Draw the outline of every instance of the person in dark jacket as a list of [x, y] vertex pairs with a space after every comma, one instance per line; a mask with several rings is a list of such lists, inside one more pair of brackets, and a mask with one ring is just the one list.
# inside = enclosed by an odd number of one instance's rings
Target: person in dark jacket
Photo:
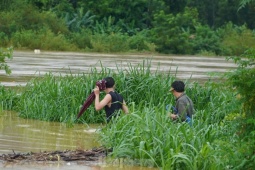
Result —
[[100, 101], [99, 95], [100, 93], [99, 87], [97, 85], [94, 90], [95, 96], [95, 107], [96, 111], [98, 111], [104, 108], [105, 109], [107, 122], [109, 122], [112, 118], [112, 117], [116, 116], [116, 114], [119, 110], [123, 110], [123, 112], [127, 114], [129, 111], [124, 99], [123, 98], [120, 94], [115, 91], [115, 82], [113, 78], [111, 77], [107, 77], [103, 79], [106, 81], [106, 88], [104, 91], [106, 94], [104, 98]]
[[185, 93], [185, 84], [181, 81], [174, 81], [171, 85], [170, 92], [175, 96], [176, 100], [176, 102], [173, 113], [169, 113], [170, 118], [173, 120], [179, 120], [183, 122], [185, 121], [191, 124], [193, 113], [194, 115], [194, 106], [192, 101]]

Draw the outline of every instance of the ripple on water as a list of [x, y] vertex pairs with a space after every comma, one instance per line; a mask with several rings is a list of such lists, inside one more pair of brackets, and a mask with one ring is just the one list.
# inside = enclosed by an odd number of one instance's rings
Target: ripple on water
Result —
[[24, 124], [19, 124], [15, 126], [26, 128], [30, 127], [30, 125]]

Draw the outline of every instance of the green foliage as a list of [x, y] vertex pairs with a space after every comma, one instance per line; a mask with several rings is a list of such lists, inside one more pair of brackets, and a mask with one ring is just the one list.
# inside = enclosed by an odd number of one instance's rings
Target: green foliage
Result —
[[245, 121], [243, 126], [245, 131], [241, 132], [244, 133], [250, 133], [254, 135], [255, 129], [254, 130], [255, 118], [254, 114], [255, 108], [254, 104], [255, 102], [255, 68], [254, 66], [255, 62], [255, 51], [254, 49], [250, 49], [246, 51], [245, 52], [245, 53], [239, 57], [231, 57], [227, 59], [232, 59], [238, 66], [239, 67], [235, 70], [231, 72], [226, 74], [227, 77], [229, 82], [230, 82], [240, 95], [240, 100], [242, 101], [243, 105], [243, 110], [241, 110], [245, 113], [246, 117], [246, 121]]
[[231, 23], [227, 23], [226, 26], [220, 29], [219, 30], [220, 34], [223, 35], [222, 41], [221, 44], [223, 52], [223, 55], [237, 55], [237, 56], [242, 54], [247, 50], [250, 48], [255, 48], [254, 42], [255, 40], [255, 34], [244, 25], [239, 27]]
[[154, 28], [152, 29], [153, 35], [153, 40], [157, 46], [157, 50], [160, 52], [168, 53], [183, 54], [188, 54], [192, 53], [192, 45], [190, 35], [191, 35], [196, 32], [195, 31], [195, 26], [198, 24], [197, 19], [197, 14], [196, 10], [192, 9], [186, 8], [184, 12], [183, 13], [179, 13], [175, 16], [171, 14], [166, 14], [162, 11], [156, 15], [155, 16]]
[[77, 47], [75, 46], [65, 38], [64, 34], [60, 33], [56, 35], [50, 30], [46, 28], [43, 28], [36, 31], [30, 30], [19, 31], [13, 34], [12, 38], [13, 44], [16, 47], [20, 49], [42, 49], [47, 50], [66, 51], [73, 51], [77, 50]]
[[[150, 78], [150, 68], [144, 61], [143, 65], [135, 67], [130, 66], [127, 71], [119, 67], [117, 73], [115, 73], [111, 70], [103, 67], [101, 69], [92, 68], [89, 74], [70, 75], [62, 76], [61, 75], [55, 76], [52, 74], [48, 74], [42, 77], [34, 79], [27, 84], [24, 91], [21, 94], [19, 103], [17, 109], [19, 112], [21, 117], [51, 121], [68, 122], [73, 122], [79, 111], [80, 107], [88, 96], [90, 95], [91, 91], [94, 87], [96, 81], [111, 74], [115, 79], [117, 87], [116, 90], [122, 94], [127, 103], [140, 102], [140, 97], [136, 94], [146, 94], [149, 85], [155, 88], [155, 96], [151, 94], [147, 93], [148, 96], [143, 97], [156, 97], [159, 95], [166, 96], [163, 100], [164, 102], [167, 98], [164, 89], [158, 87], [158, 82], [164, 80], [168, 85], [171, 78], [169, 77], [159, 75], [161, 74], [156, 74]], [[94, 123], [103, 122], [103, 114], [96, 112], [91, 106], [87, 112], [79, 119], [81, 122]], [[160, 104], [156, 100], [153, 104]], [[140, 79], [135, 80], [139, 75]]]
[[193, 45], [193, 49], [192, 53], [195, 54], [199, 54], [206, 51], [206, 52], [210, 53], [209, 52], [216, 54], [214, 55], [217, 55], [221, 54], [221, 47], [220, 40], [221, 42], [219, 35], [216, 34], [218, 33], [214, 31], [208, 26], [199, 25], [195, 26], [195, 30], [196, 29], [194, 34], [189, 36]]
[[1, 109], [4, 110], [14, 110], [16, 106], [19, 99], [19, 97], [17, 93], [11, 89], [7, 88], [6, 88], [0, 84], [0, 111]]
[[199, 22], [203, 24], [204, 25], [209, 25], [211, 29], [212, 28], [216, 29], [223, 26], [224, 25], [228, 22], [231, 22], [238, 26], [245, 24], [249, 25], [249, 28], [252, 29], [254, 28], [254, 24], [253, 20], [250, 19], [249, 16], [254, 15], [254, 5], [246, 6], [244, 8], [240, 9], [240, 1], [219, 0], [215, 1], [207, 0], [199, 1], [201, 0], [192, 0], [187, 3], [187, 6], [197, 9], [199, 14]]
[[96, 34], [92, 36], [91, 43], [92, 47], [92, 51], [97, 52], [121, 52], [128, 51], [129, 48], [128, 43], [126, 40], [127, 36], [119, 33], [115, 34], [109, 34], [111, 35], [103, 34]]
[[[125, 83], [125, 93], [129, 94], [128, 95], [128, 98], [132, 99], [132, 102], [138, 103], [142, 103], [145, 105], [149, 104], [147, 103], [151, 103], [154, 105], [160, 105], [170, 100], [170, 97], [168, 93], [166, 93], [165, 89], [167, 89], [169, 84], [173, 81], [173, 77], [170, 75], [170, 71], [168, 74], [163, 74], [157, 71], [157, 69], [154, 73], [151, 69], [151, 64], [149, 60], [145, 61], [144, 61], [135, 66], [129, 65], [129, 69], [127, 71], [126, 69], [127, 75], [124, 81]], [[153, 89], [153, 93], [149, 93], [148, 91], [149, 89]], [[141, 100], [141, 96], [143, 96], [143, 100]], [[158, 101], [153, 99], [158, 98]], [[160, 65], [157, 67], [160, 68]], [[161, 84], [162, 86], [159, 85]], [[160, 98], [158, 97], [161, 96]]]
[[136, 35], [129, 37], [129, 45], [130, 49], [140, 51], [146, 51], [155, 52], [155, 46], [152, 42], [151, 44], [149, 38], [146, 38], [150, 35], [149, 34], [147, 30], [142, 30], [144, 31], [138, 32], [137, 31]]
[[254, 2], [254, 0], [241, 0], [239, 9], [243, 8], [248, 4]]
[[[90, 44], [87, 46], [91, 48], [90, 50], [90, 51], [99, 52], [119, 52], [138, 51], [154, 51], [154, 45], [151, 43], [147, 42], [145, 37], [131, 36], [131, 37], [125, 34], [119, 33], [106, 34], [102, 34], [96, 33], [96, 34], [89, 36], [90, 40], [87, 40]], [[91, 43], [91, 47], [90, 46]]]
[[[234, 93], [221, 85], [217, 86], [213, 83], [209, 83], [202, 86], [195, 84], [187, 87], [187, 93], [195, 101], [196, 111], [192, 128], [185, 123], [180, 124], [172, 122], [166, 115], [165, 105], [169, 102], [175, 102], [170, 98], [164, 100], [166, 96], [159, 98], [151, 97], [149, 102], [145, 100], [150, 97], [141, 98], [140, 102], [134, 102], [130, 109], [130, 114], [126, 115], [122, 115], [100, 131], [100, 138], [105, 147], [114, 149], [110, 156], [114, 158], [120, 158], [136, 160], [139, 165], [146, 166], [155, 166], [164, 169], [223, 169], [227, 167], [250, 167], [253, 160], [247, 157], [246, 164], [242, 166], [242, 161], [239, 156], [245, 155], [252, 148], [244, 144], [240, 147], [240, 139], [236, 134], [236, 128], [234, 121], [222, 121], [226, 115], [230, 114], [236, 111], [240, 105], [237, 100], [233, 100]], [[160, 96], [160, 92], [154, 92]], [[161, 104], [155, 104], [154, 101], [156, 101]], [[159, 88], [153, 88], [153, 94], [155, 89]]]
[[11, 74], [11, 70], [8, 65], [7, 66], [5, 59], [6, 61], [6, 57], [8, 59], [12, 59], [13, 52], [13, 48], [11, 46], [10, 48], [4, 49], [5, 48], [0, 48], [0, 70], [4, 69], [6, 73], [7, 74]]
[[0, 32], [0, 40], [1, 38], [0, 46], [5, 47], [7, 47], [8, 46], [10, 41], [9, 40], [8, 36], [3, 32]]
[[134, 22], [134, 28], [144, 29], [150, 28], [153, 17], [153, 15], [162, 9], [165, 9], [164, 1], [160, 0], [147, 1], [143, 0], [130, 1], [122, 0], [117, 1], [113, 0], [98, 0], [95, 4], [95, 2], [91, 0], [92, 1], [80, 2], [80, 6], [84, 6], [86, 11], [91, 9], [92, 14], [98, 15], [97, 16], [98, 22], [100, 23], [104, 22], [104, 18], [108, 18], [110, 17], [115, 18], [116, 23], [120, 21], [121, 21], [125, 24], [128, 24]]
[[[215, 124], [211, 125], [197, 121], [192, 128], [185, 124], [173, 124], [167, 116], [163, 105], [160, 107], [153, 107], [152, 103], [146, 106], [141, 102], [131, 108], [131, 114], [123, 115], [116, 120], [113, 120], [112, 123], [107, 125], [100, 133], [100, 138], [105, 147], [113, 148], [113, 151], [110, 156], [114, 158], [120, 158], [138, 160], [138, 164], [144, 166], [155, 166], [164, 169], [191, 169], [189, 170], [198, 169], [222, 169], [228, 165], [229, 162], [222, 158], [226, 155], [222, 153], [225, 151], [223, 146], [214, 142], [225, 135], [220, 132], [228, 131], [226, 127], [220, 127]], [[234, 155], [234, 151], [228, 154], [229, 160]]]
[[[251, 30], [254, 28], [254, 18], [249, 16], [254, 16], [253, 1], [241, 1], [246, 6], [238, 11], [239, 1], [232, 2], [223, 0], [217, 1], [190, 1], [184, 0], [176, 2], [159, 0], [151, 1], [138, 0], [134, 2], [118, 1], [109, 0], [105, 1], [100, 0], [96, 3], [90, 0], [85, 2], [77, 1], [28, 0], [24, 1], [20, 0], [12, 1], [14, 0], [0, 2], [3, 9], [0, 13], [0, 44], [4, 47], [11, 46], [19, 47], [19, 49], [25, 49], [40, 48], [44, 50], [82, 51], [111, 52], [146, 51], [152, 52], [156, 51], [161, 53], [184, 54], [219, 55], [238, 55], [243, 53], [248, 48], [253, 47], [254, 35]], [[33, 34], [41, 34], [42, 30], [50, 34], [51, 42], [47, 40], [47, 45], [42, 45], [40, 39], [34, 39]], [[226, 22], [231, 22], [238, 26], [231, 29], [221, 28]], [[21, 33], [25, 33], [24, 41], [32, 40], [32, 44], [20, 42], [21, 38], [19, 38]], [[237, 25], [247, 25], [245, 30]], [[123, 38], [127, 39], [127, 42], [123, 42]], [[108, 46], [106, 40], [111, 43]]]
[[0, 3], [0, 10], [2, 11], [6, 11], [10, 10], [14, 3], [15, 5], [17, 2], [17, 0], [1, 0]]
[[108, 17], [104, 17], [101, 22], [98, 21], [97, 20], [93, 29], [93, 32], [96, 34], [110, 34], [121, 33], [122, 31], [121, 27], [120, 27], [117, 25], [116, 24], [115, 18], [111, 16]]
[[81, 8], [77, 10], [77, 13], [66, 13], [64, 18], [70, 31], [75, 32], [79, 32], [84, 28], [91, 28], [94, 21], [95, 15], [91, 15], [89, 10], [85, 14], [83, 8]]
[[34, 31], [39, 30], [43, 28], [48, 28], [53, 32], [56, 34], [59, 33], [68, 33], [68, 29], [65, 24], [63, 20], [58, 18], [57, 17], [54, 13], [50, 12], [40, 12], [30, 5], [28, 6], [21, 5], [17, 10], [13, 11], [1, 12], [0, 23], [2, 24], [0, 28], [2, 33], [3, 32], [9, 36], [18, 31], [27, 30], [32, 30]]
[[[18, 105], [18, 109], [21, 117], [26, 118], [36, 119], [48, 121], [54, 121], [70, 123], [74, 123], [75, 120], [80, 108], [85, 100], [89, 95], [91, 93], [91, 89], [95, 86], [96, 76], [90, 75], [91, 76], [79, 75], [78, 76], [72, 75], [61, 76], [56, 77], [52, 74], [47, 74], [42, 78], [38, 78], [34, 79], [26, 85], [24, 92], [20, 95], [20, 101]], [[89, 108], [78, 121], [82, 122], [86, 122], [95, 123], [102, 122], [103, 116], [95, 112], [93, 108]]]
[[81, 32], [79, 32], [71, 33], [69, 38], [72, 44], [76, 46], [78, 47], [76, 48], [83, 50], [81, 51], [85, 50], [92, 49], [92, 46], [91, 41], [93, 38], [93, 36], [91, 30], [87, 29], [82, 29]]

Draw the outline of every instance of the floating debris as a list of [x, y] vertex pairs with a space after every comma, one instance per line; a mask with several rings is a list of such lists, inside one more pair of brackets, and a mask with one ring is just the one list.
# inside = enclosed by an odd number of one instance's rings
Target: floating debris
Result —
[[33, 152], [27, 153], [16, 153], [13, 150], [13, 154], [4, 154], [0, 155], [0, 160], [8, 162], [17, 162], [26, 160], [27, 161], [75, 161], [96, 161], [106, 156], [109, 151], [109, 150], [106, 149], [101, 147], [102, 148], [94, 148], [90, 150], [83, 150], [79, 149], [75, 150], [55, 151], [48, 152], [46, 151], [37, 153]]

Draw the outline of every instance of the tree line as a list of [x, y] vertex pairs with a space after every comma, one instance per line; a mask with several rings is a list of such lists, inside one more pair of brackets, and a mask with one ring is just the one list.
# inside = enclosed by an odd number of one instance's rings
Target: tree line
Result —
[[80, 51], [112, 52], [141, 51], [148, 51], [164, 53], [181, 54], [202, 54], [225, 55], [239, 55], [249, 48], [254, 47], [251, 42], [255, 40], [254, 34], [255, 22], [255, 0], [242, 0], [238, 1], [234, 0], [206, 0], [202, 1], [194, 0], [134, 0], [130, 1], [122, 0], [117, 1], [113, 0], [89, 0], [85, 1], [79, 0], [1, 0], [0, 9], [0, 46], [8, 46], [12, 45], [16, 48], [21, 49], [28, 49], [39, 48], [47, 50]]

